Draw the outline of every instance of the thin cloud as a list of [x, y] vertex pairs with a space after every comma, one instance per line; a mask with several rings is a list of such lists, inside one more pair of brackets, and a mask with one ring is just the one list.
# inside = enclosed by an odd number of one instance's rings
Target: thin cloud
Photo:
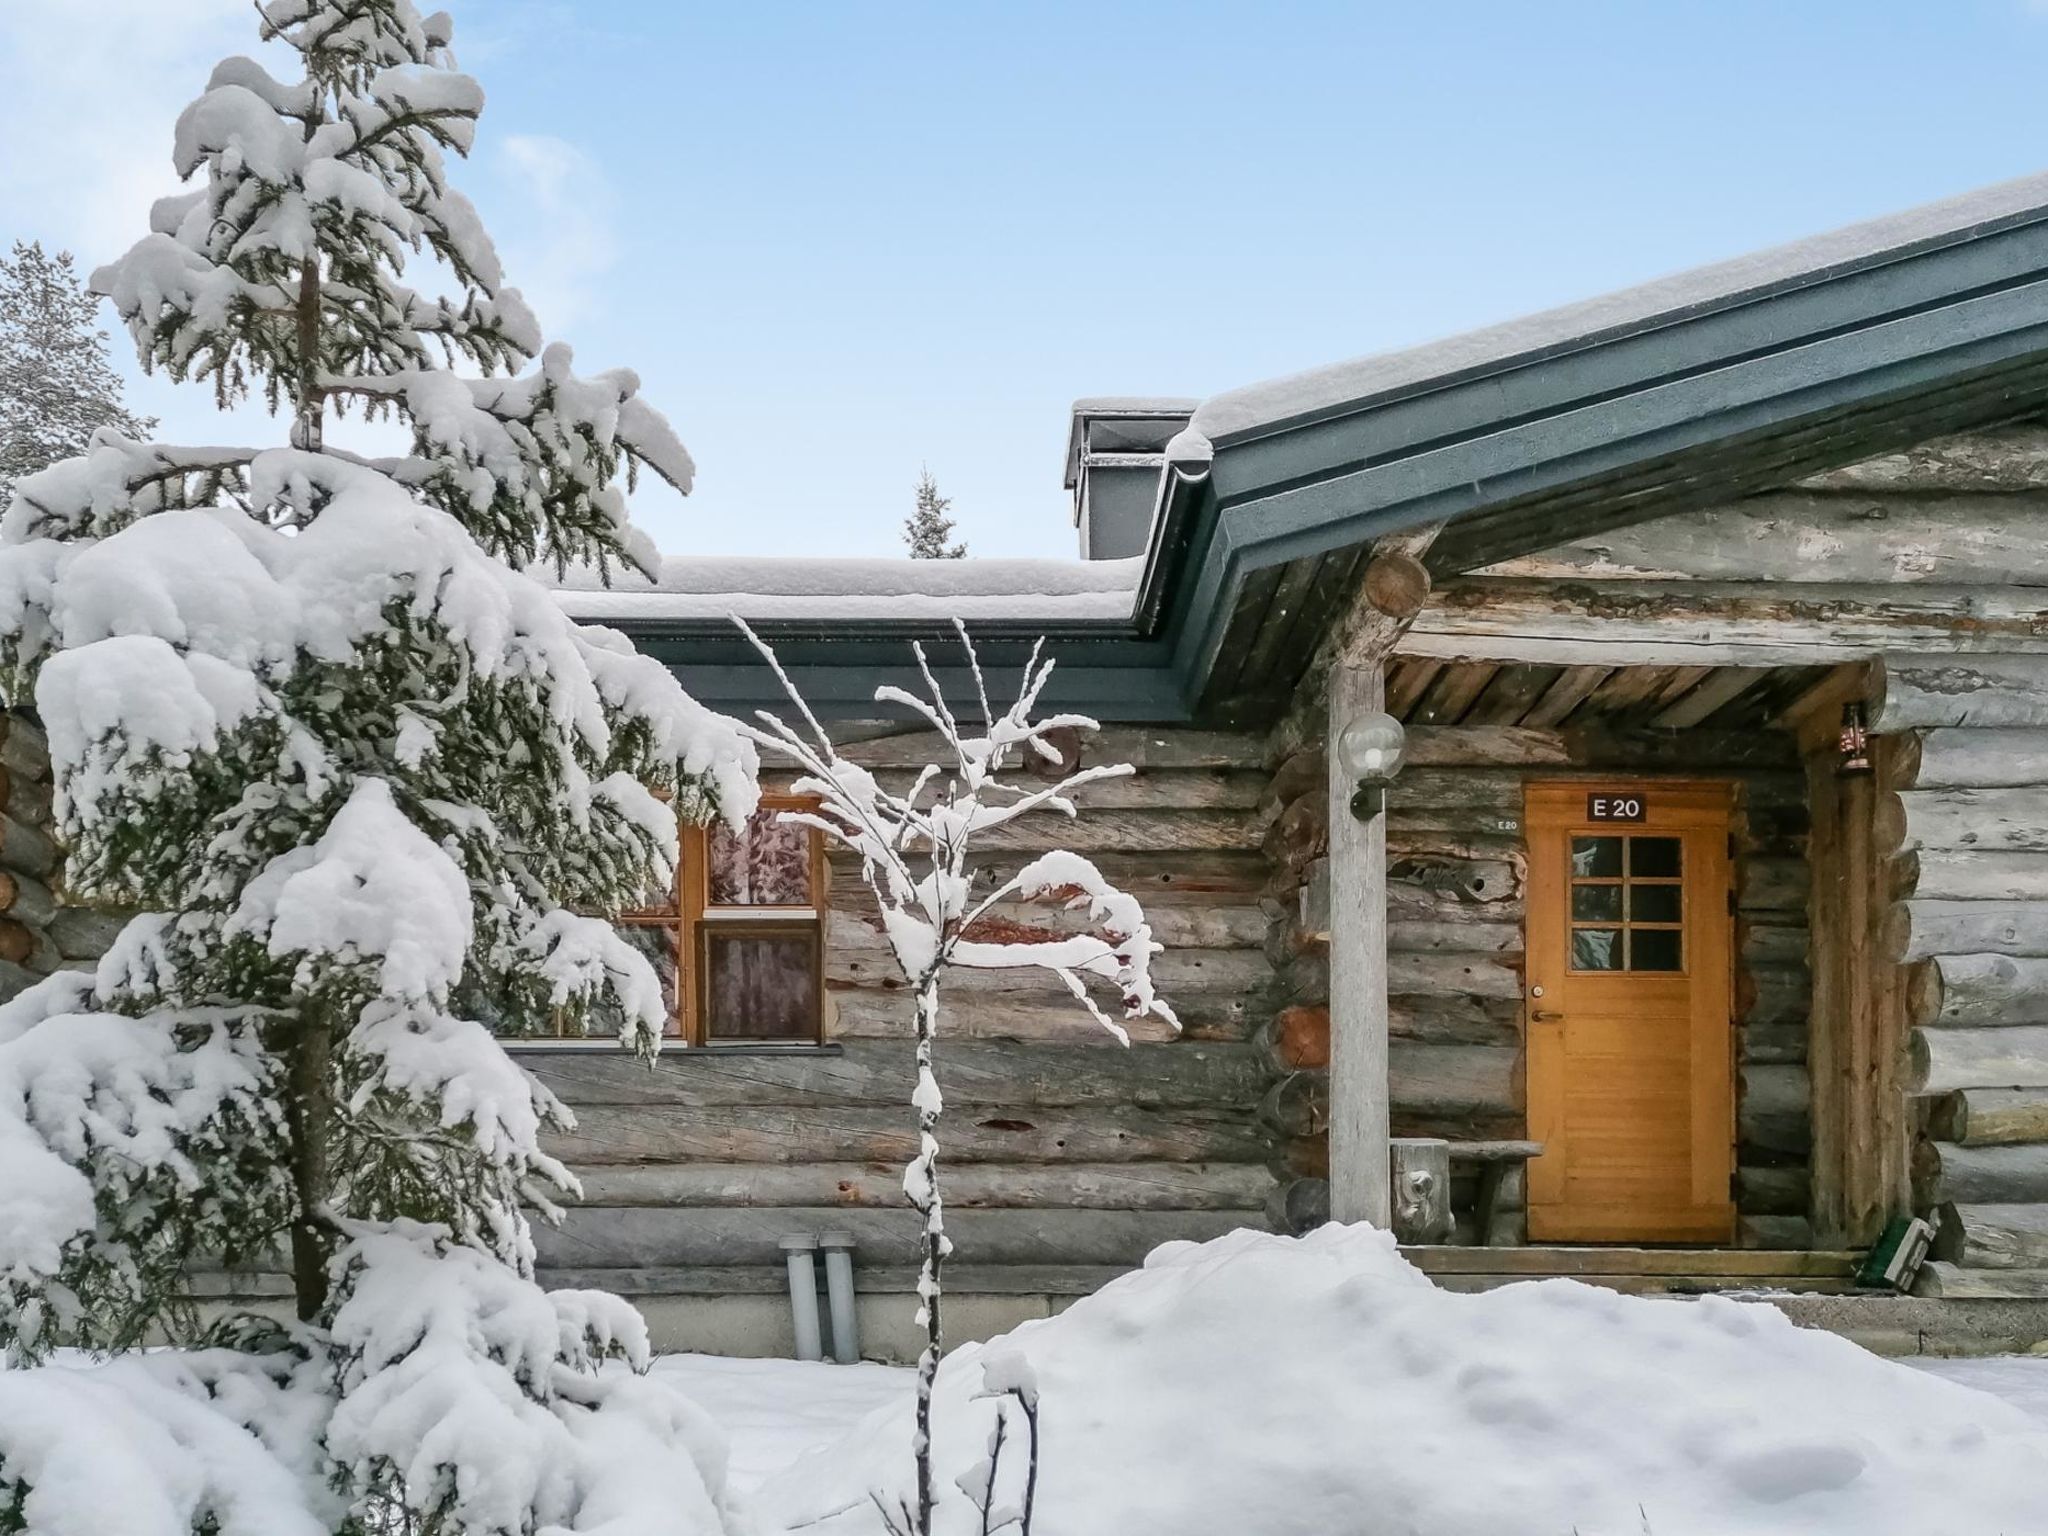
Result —
[[571, 142], [551, 135], [513, 134], [500, 140], [497, 170], [506, 186], [499, 202], [509, 216], [499, 219], [499, 240], [508, 282], [521, 290], [551, 338], [568, 332], [599, 306], [603, 277], [616, 261], [618, 243], [615, 231], [617, 199], [609, 180], [595, 160]]

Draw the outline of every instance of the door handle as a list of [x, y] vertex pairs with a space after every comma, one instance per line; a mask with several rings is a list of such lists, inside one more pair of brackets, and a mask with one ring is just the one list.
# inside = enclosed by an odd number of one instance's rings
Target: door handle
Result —
[[1535, 1010], [1530, 1017], [1537, 1022], [1547, 1022], [1560, 1021], [1565, 1017], [1561, 1011], [1551, 1010]]

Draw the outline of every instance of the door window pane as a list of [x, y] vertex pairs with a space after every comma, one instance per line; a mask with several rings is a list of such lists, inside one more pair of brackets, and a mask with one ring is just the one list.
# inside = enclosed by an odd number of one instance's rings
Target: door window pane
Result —
[[1672, 929], [1631, 929], [1629, 937], [1629, 970], [1639, 972], [1677, 972], [1682, 970], [1682, 930]]
[[701, 998], [705, 1037], [710, 1040], [814, 1040], [818, 1032], [818, 934], [815, 926], [768, 928], [753, 924], [744, 926], [707, 924], [702, 927], [703, 983]]
[[1597, 885], [1580, 884], [1573, 887], [1571, 900], [1573, 920], [1579, 922], [1619, 922], [1623, 915], [1623, 889], [1619, 884]]
[[1633, 884], [1629, 887], [1628, 914], [1631, 923], [1676, 923], [1681, 920], [1682, 904], [1682, 887], [1676, 884]]
[[1681, 839], [1674, 837], [1657, 837], [1638, 836], [1629, 838], [1629, 875], [1634, 878], [1677, 878], [1681, 872]]
[[779, 809], [757, 811], [738, 835], [721, 823], [708, 831], [708, 901], [715, 906], [811, 906], [812, 834], [808, 828], [783, 822]]
[[1623, 838], [1616, 836], [1577, 837], [1572, 840], [1572, 874], [1574, 878], [1616, 878], [1623, 873]]
[[1571, 969], [1578, 971], [1614, 971], [1622, 969], [1621, 931], [1617, 929], [1602, 929], [1582, 928], [1573, 930], [1571, 938]]

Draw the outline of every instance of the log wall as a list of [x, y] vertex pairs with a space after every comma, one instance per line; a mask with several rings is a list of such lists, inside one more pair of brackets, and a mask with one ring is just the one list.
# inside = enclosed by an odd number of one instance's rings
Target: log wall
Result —
[[41, 728], [29, 717], [0, 712], [0, 1000], [9, 999], [56, 969], [93, 962], [109, 943], [119, 924], [88, 910], [64, 907], [57, 893], [61, 887], [61, 859], [50, 830], [52, 789], [47, 747]]
[[[1261, 810], [1269, 783], [1259, 738], [1206, 731], [1111, 729], [1084, 742], [1085, 762], [1131, 761], [1135, 775], [1083, 788], [1078, 819], [1028, 818], [990, 839], [978, 879], [993, 885], [1044, 848], [1074, 847], [1142, 900], [1165, 951], [1155, 962], [1154, 979], [1185, 1025], [1180, 1035], [1154, 1018], [1135, 1022], [1131, 1047], [1121, 1047], [1051, 978], [1036, 972], [960, 972], [946, 978], [936, 1067], [947, 1100], [942, 1159], [959, 1294], [1085, 1291], [1170, 1238], [1205, 1239], [1243, 1225], [1264, 1225], [1273, 1189], [1274, 1137], [1259, 1113], [1272, 1078], [1263, 1042], [1280, 985], [1266, 958]], [[584, 1178], [585, 1197], [559, 1228], [538, 1235], [549, 1272], [630, 1292], [760, 1294], [780, 1286], [782, 1236], [850, 1231], [865, 1287], [915, 1269], [918, 1221], [901, 1194], [901, 1167], [915, 1152], [910, 1000], [854, 861], [830, 860], [824, 1050], [670, 1050], [650, 1069], [606, 1051], [534, 1048], [521, 1057], [577, 1112], [578, 1128], [554, 1146]], [[841, 749], [885, 780], [907, 779], [937, 748], [927, 734], [874, 736]], [[1057, 909], [1019, 905], [998, 917], [1054, 929], [1070, 922]]]
[[[1543, 779], [1620, 772], [1632, 779], [1727, 777], [1742, 786], [1738, 819], [1738, 1203], [1745, 1242], [1760, 1247], [1808, 1246], [1806, 1171], [1811, 1138], [1806, 1052], [1808, 1002], [1804, 785], [1791, 738], [1781, 733], [1657, 732], [1464, 725], [1410, 727], [1410, 759], [1390, 792], [1388, 819], [1389, 1068], [1393, 1135], [1484, 1140], [1526, 1136], [1522, 1019], [1523, 905], [1528, 863], [1521, 825], [1524, 785]], [[1266, 1034], [1278, 1074], [1266, 1108], [1291, 1182], [1277, 1198], [1276, 1218], [1298, 1227], [1321, 1218], [1328, 1039], [1326, 866], [1322, 744], [1282, 733], [1269, 798], [1269, 947], [1284, 979], [1288, 1002]], [[1461, 1242], [1474, 1240], [1470, 1178], [1453, 1188]], [[1518, 1221], [1497, 1222], [1491, 1241], [1514, 1241]]]
[[1890, 860], [1896, 901], [1886, 914], [1882, 940], [1891, 958], [1908, 967], [1904, 1007], [1912, 1027], [1903, 1068], [1907, 1089], [1922, 1097], [1924, 1132], [1912, 1149], [1911, 1200], [1937, 1222], [1937, 1257], [1967, 1269], [2000, 1270], [2048, 1269], [2048, 659], [2029, 656], [1892, 656], [1875, 671], [1871, 703], [1872, 724], [1894, 735], [1893, 770], [1874, 811], [1878, 853]]

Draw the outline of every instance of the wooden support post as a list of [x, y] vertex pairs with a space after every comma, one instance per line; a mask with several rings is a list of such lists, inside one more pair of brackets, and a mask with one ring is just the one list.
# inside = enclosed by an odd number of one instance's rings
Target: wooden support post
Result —
[[1331, 1215], [1340, 1222], [1366, 1221], [1385, 1229], [1392, 1221], [1390, 1200], [1385, 816], [1361, 822], [1349, 808], [1355, 786], [1345, 775], [1335, 741], [1352, 720], [1384, 709], [1384, 661], [1427, 600], [1431, 582], [1420, 558], [1436, 534], [1434, 527], [1378, 541], [1353, 605], [1334, 628], [1326, 692], [1330, 897], [1330, 1015], [1329, 1142]]
[[1328, 682], [1329, 794], [1331, 1082], [1330, 1115], [1331, 1208], [1334, 1220], [1390, 1226], [1389, 1170], [1388, 1027], [1386, 975], [1385, 817], [1361, 823], [1348, 806], [1355, 787], [1345, 774], [1333, 745], [1339, 732], [1354, 719], [1383, 708], [1384, 672], [1376, 659], [1365, 666], [1340, 662], [1331, 669]]

